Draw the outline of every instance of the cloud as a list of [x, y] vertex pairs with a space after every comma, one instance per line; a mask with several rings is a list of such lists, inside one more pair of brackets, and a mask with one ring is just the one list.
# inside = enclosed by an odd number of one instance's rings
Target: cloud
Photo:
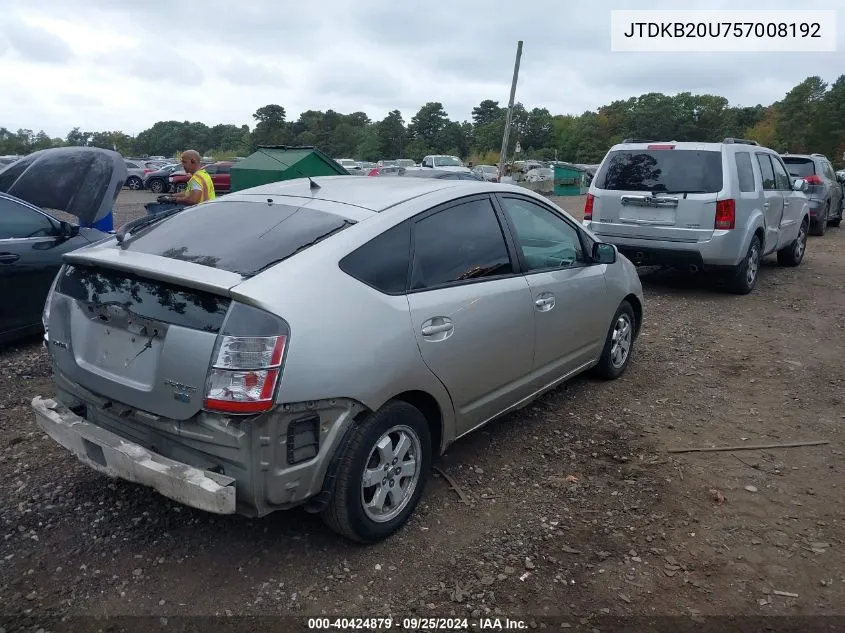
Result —
[[251, 86], [274, 85], [281, 88], [287, 83], [285, 70], [278, 66], [265, 63], [240, 60], [224, 62], [216, 64], [214, 69], [217, 75], [235, 85], [244, 86]]
[[[285, 106], [290, 121], [306, 110], [364, 111], [375, 121], [397, 108], [408, 122], [426, 101], [440, 101], [452, 119], [469, 120], [472, 108], [485, 98], [507, 103], [517, 39], [525, 41], [516, 98], [527, 107], [545, 107], [553, 113], [575, 114], [647, 92], [718, 94], [736, 105], [770, 104], [809, 75], [819, 75], [830, 82], [843, 72], [840, 53], [765, 54], [708, 54], [610, 53], [610, 9], [677, 9], [677, 0], [612, 0], [602, 3], [539, 0], [529, 3], [376, 3], [324, 0], [320, 5], [254, 0], [245, 3], [211, 0], [190, 4], [163, 0], [123, 3], [103, 0], [69, 3], [64, 0], [4, 0], [0, 29], [0, 56], [7, 47], [0, 69], [1, 84], [15, 86], [21, 99], [4, 101], [3, 126], [46, 129], [50, 134], [63, 134], [76, 125], [88, 129], [120, 129], [134, 134], [163, 119], [253, 124], [252, 112], [270, 102]], [[687, 0], [688, 9], [762, 9], [759, 0]], [[806, 0], [800, 10], [840, 8], [841, 0]], [[794, 0], [769, 0], [764, 10], [795, 9]], [[840, 19], [838, 42], [845, 42], [845, 24]]]
[[[41, 63], [64, 63], [74, 58], [73, 50], [64, 39], [37, 26], [28, 24], [18, 21], [13, 25], [10, 19], [3, 26], [3, 33], [6, 41], [15, 52], [25, 61]], [[0, 39], [0, 54], [5, 47]]]

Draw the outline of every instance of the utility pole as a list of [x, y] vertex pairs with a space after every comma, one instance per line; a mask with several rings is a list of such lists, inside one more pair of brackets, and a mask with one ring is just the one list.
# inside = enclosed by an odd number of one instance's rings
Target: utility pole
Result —
[[508, 144], [509, 135], [512, 119], [512, 114], [514, 105], [515, 95], [522, 52], [523, 42], [521, 39], [518, 43], [509, 102], [506, 119], [506, 123], [504, 132], [501, 152], [500, 156], [499, 171], [500, 178], [504, 175]]

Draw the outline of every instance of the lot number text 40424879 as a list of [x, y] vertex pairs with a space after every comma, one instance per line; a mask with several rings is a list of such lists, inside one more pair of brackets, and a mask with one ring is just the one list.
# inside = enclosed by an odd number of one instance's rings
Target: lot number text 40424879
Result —
[[399, 618], [323, 618], [308, 618], [308, 628], [314, 630], [354, 631], [358, 630], [369, 631], [386, 631], [395, 630], [418, 631], [469, 631], [526, 630], [529, 626], [524, 620], [507, 618], [489, 617], [472, 620], [464, 618], [413, 617]]

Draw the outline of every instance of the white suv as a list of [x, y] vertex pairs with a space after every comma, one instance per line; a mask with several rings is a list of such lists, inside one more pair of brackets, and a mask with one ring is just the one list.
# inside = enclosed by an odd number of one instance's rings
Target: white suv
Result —
[[584, 224], [603, 241], [612, 243], [637, 265], [666, 265], [698, 270], [720, 270], [727, 273], [731, 290], [745, 295], [755, 288], [761, 257], [776, 252], [780, 264], [796, 266], [803, 260], [810, 220], [805, 180], [791, 178], [779, 155], [753, 141], [729, 138], [720, 143], [686, 142], [662, 142], [630, 140], [612, 147], [602, 162], [589, 190], [585, 207]]

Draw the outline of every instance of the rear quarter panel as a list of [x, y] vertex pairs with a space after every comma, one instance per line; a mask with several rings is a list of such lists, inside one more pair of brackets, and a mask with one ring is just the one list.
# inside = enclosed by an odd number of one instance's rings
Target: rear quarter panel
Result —
[[422, 360], [412, 326], [408, 301], [404, 295], [394, 296], [384, 294], [348, 275], [339, 268], [340, 258], [399, 221], [394, 217], [376, 217], [348, 228], [333, 238], [314, 246], [235, 288], [233, 294], [283, 317], [289, 323], [291, 334], [277, 400], [281, 403], [304, 402], [329, 398], [348, 398], [359, 402], [371, 410], [376, 410], [398, 394], [408, 391], [423, 391], [437, 400], [442, 418], [444, 442], [449, 442], [455, 435], [453, 404], [447, 391]]

